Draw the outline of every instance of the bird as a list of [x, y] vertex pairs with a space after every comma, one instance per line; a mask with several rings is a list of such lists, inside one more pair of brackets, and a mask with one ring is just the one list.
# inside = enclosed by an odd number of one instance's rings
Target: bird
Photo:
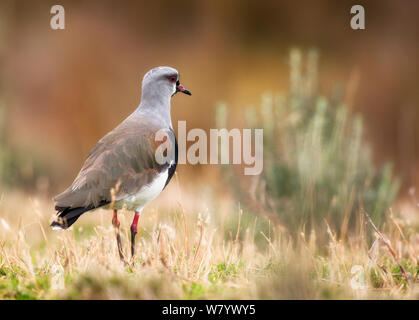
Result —
[[85, 212], [101, 208], [113, 210], [112, 224], [116, 231], [116, 237], [119, 257], [124, 260], [119, 227], [118, 210], [124, 209], [134, 212], [134, 216], [130, 229], [131, 239], [131, 259], [135, 254], [135, 238], [137, 233], [139, 216], [145, 206], [159, 195], [168, 184], [175, 172], [178, 159], [178, 146], [171, 119], [171, 99], [178, 91], [191, 96], [191, 92], [180, 84], [179, 72], [171, 67], [161, 66], [152, 69], [145, 74], [142, 81], [141, 100], [136, 110], [111, 131], [101, 138], [91, 151], [73, 182], [66, 190], [53, 198], [56, 212], [56, 219], [50, 224], [54, 230], [67, 229]]

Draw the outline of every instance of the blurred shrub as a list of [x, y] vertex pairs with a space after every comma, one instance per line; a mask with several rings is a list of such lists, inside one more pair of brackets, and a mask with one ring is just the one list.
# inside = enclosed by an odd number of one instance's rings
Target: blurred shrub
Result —
[[[325, 226], [325, 222], [343, 232], [354, 227], [354, 217], [362, 205], [376, 223], [380, 223], [397, 194], [399, 183], [392, 178], [391, 165], [387, 164], [377, 169], [372, 164], [370, 147], [363, 141], [363, 124], [360, 115], [351, 115], [338, 91], [328, 99], [318, 93], [318, 55], [316, 51], [309, 51], [303, 73], [302, 53], [298, 50], [292, 50], [290, 54], [290, 89], [287, 96], [267, 94], [263, 95], [261, 109], [246, 109], [246, 122], [249, 127], [264, 129], [264, 168], [262, 174], [256, 177], [241, 177], [233, 172], [231, 166], [223, 167], [224, 172], [242, 202], [257, 211], [267, 213], [278, 218], [281, 223], [289, 228]], [[220, 104], [216, 120], [218, 128], [226, 124], [226, 106]]]
[[0, 186], [13, 187], [21, 187], [27, 189], [32, 189], [36, 187], [38, 190], [43, 191], [48, 187], [48, 182], [45, 176], [46, 168], [34, 155], [28, 152], [19, 152], [11, 147], [7, 139], [5, 126], [7, 125], [6, 109], [0, 101]]
[[13, 178], [13, 172], [15, 172], [14, 163], [12, 158], [12, 154], [7, 145], [5, 138], [5, 110], [4, 105], [0, 103], [0, 183], [3, 184], [10, 182]]

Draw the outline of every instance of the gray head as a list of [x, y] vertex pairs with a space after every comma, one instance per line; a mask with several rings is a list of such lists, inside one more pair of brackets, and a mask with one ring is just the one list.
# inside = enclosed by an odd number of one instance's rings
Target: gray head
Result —
[[147, 72], [143, 78], [142, 87], [141, 103], [133, 114], [133, 115], [140, 114], [155, 122], [165, 126], [172, 127], [170, 113], [170, 101], [172, 96], [178, 92], [182, 92], [191, 96], [191, 93], [180, 84], [179, 79], [179, 74], [176, 69], [169, 67], [157, 67]]
[[146, 73], [143, 79], [142, 86], [142, 99], [157, 98], [169, 98], [178, 92], [182, 92], [186, 94], [191, 95], [190, 91], [189, 91], [182, 86], [179, 81], [179, 74], [177, 70], [173, 68], [165, 66], [161, 66], [152, 69]]

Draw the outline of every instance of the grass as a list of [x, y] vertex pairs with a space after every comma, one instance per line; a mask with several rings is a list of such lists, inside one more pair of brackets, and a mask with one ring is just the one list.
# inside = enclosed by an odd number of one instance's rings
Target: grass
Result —
[[[372, 244], [368, 242], [366, 234], [371, 234], [372, 229], [364, 219], [360, 219], [357, 233], [345, 239], [336, 238], [337, 231], [323, 227], [329, 238], [327, 246], [320, 245], [315, 232], [299, 231], [297, 239], [268, 221], [237, 211], [233, 199], [225, 199], [204, 215], [199, 213], [206, 200], [201, 198], [199, 205], [193, 201], [197, 198], [190, 189], [191, 199], [185, 199], [175, 208], [147, 209], [140, 219], [141, 225], [137, 243], [137, 255], [133, 264], [127, 267], [118, 258], [114, 231], [110, 224], [111, 212], [101, 211], [88, 215], [67, 232], [52, 232], [47, 225], [52, 213], [50, 201], [30, 198], [17, 192], [5, 192], [0, 204], [0, 299], [205, 299], [226, 298], [249, 299], [333, 299], [396, 298], [419, 299], [417, 258], [419, 252], [417, 222], [408, 222], [394, 216], [385, 223], [381, 232], [388, 238], [396, 255], [397, 263], [384, 243], [378, 239]], [[128, 253], [128, 229], [130, 217], [122, 215], [124, 250]], [[173, 185], [163, 196], [176, 203], [177, 194]], [[402, 265], [407, 275], [407, 280], [401, 271], [398, 262]], [[20, 208], [18, 216], [15, 208]]]
[[[0, 176], [4, 187], [0, 201], [0, 299], [293, 299], [419, 299], [418, 274], [419, 238], [418, 201], [395, 203], [398, 187], [388, 164], [377, 170], [370, 159], [370, 149], [363, 139], [361, 118], [349, 113], [345, 105], [336, 97], [322, 97], [317, 91], [317, 55], [310, 52], [305, 74], [301, 72], [301, 52], [291, 51], [290, 93], [288, 97], [265, 95], [259, 111], [251, 111], [247, 124], [252, 127], [264, 127], [264, 173], [247, 182], [236, 177], [233, 170], [226, 168], [222, 173], [229, 175], [235, 194], [216, 193], [217, 186], [200, 185], [198, 180], [193, 186], [183, 186], [176, 178], [156, 201], [149, 205], [141, 216], [135, 258], [128, 266], [119, 260], [110, 211], [99, 210], [85, 215], [68, 231], [54, 232], [48, 227], [54, 214], [52, 201], [41, 196], [30, 197], [7, 179], [17, 162], [7, 148], [4, 140], [0, 139]], [[132, 213], [122, 212], [120, 216], [124, 251], [129, 252], [129, 225]], [[218, 108], [217, 123], [224, 127], [227, 120], [226, 108]]]

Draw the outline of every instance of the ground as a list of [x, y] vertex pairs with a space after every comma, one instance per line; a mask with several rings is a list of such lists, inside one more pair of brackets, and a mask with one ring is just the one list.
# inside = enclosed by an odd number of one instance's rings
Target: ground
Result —
[[[88, 214], [67, 231], [53, 231], [48, 227], [54, 213], [52, 203], [47, 197], [8, 190], [4, 191], [0, 204], [0, 299], [225, 299], [341, 299], [390, 298], [419, 299], [417, 262], [419, 239], [411, 218], [418, 216], [415, 208], [403, 207], [407, 213], [404, 219], [392, 217], [382, 230], [384, 236], [389, 238], [394, 257], [382, 240], [368, 240], [368, 235], [374, 235], [372, 228], [365, 220], [357, 233], [342, 239], [325, 224], [324, 229], [310, 232], [302, 230], [292, 232], [272, 223], [266, 218], [253, 215], [240, 208], [239, 204], [227, 196], [215, 202], [211, 194], [196, 188], [196, 195], [185, 197], [181, 195], [178, 186], [174, 185], [162, 195], [162, 199], [149, 205], [140, 218], [140, 225], [137, 237], [137, 257], [125, 265], [118, 257], [114, 230], [111, 223], [112, 211], [99, 210]], [[132, 212], [120, 212], [124, 251], [129, 254], [129, 228]], [[328, 233], [329, 241], [321, 244], [317, 239], [320, 232]]]

